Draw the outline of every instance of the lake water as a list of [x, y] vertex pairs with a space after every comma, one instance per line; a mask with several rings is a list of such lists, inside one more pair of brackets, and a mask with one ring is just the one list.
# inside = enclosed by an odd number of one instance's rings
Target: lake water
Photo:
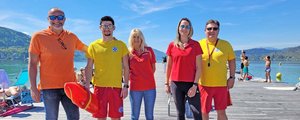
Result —
[[[282, 81], [280, 82], [284, 82], [290, 84], [294, 84], [298, 82], [299, 82], [300, 72], [300, 63], [284, 63], [280, 66], [279, 66], [278, 62], [273, 62], [271, 66], [272, 71], [271, 72], [271, 77], [274, 82], [276, 78], [276, 75], [279, 71], [282, 75]], [[22, 69], [26, 69], [27, 67], [27, 62], [21, 61], [0, 61], [0, 69], [5, 69], [5, 70], [7, 73], [11, 82], [10, 83], [12, 84], [16, 82], [16, 78], [18, 74]], [[265, 70], [264, 62], [252, 62], [250, 61], [249, 71], [253, 76], [257, 78], [261, 78], [265, 79], [265, 74], [264, 70]], [[86, 66], [86, 62], [75, 62], [75, 66], [77, 69], [77, 71], [80, 67], [84, 67]], [[240, 67], [240, 63], [241, 62], [237, 61], [237, 71], [239, 71]]]
[[[272, 81], [276, 81], [276, 74], [280, 72], [282, 74], [282, 78], [281, 82], [289, 83], [290, 84], [294, 84], [300, 82], [300, 63], [283, 63], [280, 65], [279, 66], [279, 62], [275, 62], [277, 61], [273, 62], [272, 61], [271, 68], [271, 77]], [[249, 69], [249, 73], [255, 77], [257, 77], [265, 79], [265, 63], [263, 62], [252, 62], [250, 61]], [[240, 66], [240, 62], [237, 62], [237, 69], [239, 72]]]

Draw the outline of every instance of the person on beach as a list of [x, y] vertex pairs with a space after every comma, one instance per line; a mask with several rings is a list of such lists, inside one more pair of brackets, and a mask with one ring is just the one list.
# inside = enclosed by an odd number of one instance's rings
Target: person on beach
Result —
[[166, 72], [166, 66], [167, 60], [167, 56], [164, 56], [163, 59], [162, 64], [163, 62], [163, 70], [165, 74]]
[[[124, 42], [118, 40], [113, 37], [113, 32], [115, 29], [115, 24], [113, 18], [109, 16], [105, 16], [101, 18], [99, 27], [102, 33], [102, 38], [95, 41], [90, 44], [88, 48], [88, 60], [86, 68], [86, 79], [85, 86], [88, 90], [91, 79], [92, 79], [94, 87], [94, 93], [99, 99], [99, 111], [92, 116], [99, 119], [97, 120], [106, 120], [107, 116], [114, 120], [120, 120], [123, 115], [123, 99], [127, 98], [129, 85], [128, 84], [129, 73], [128, 58], [128, 51], [127, 47]], [[124, 84], [122, 88], [122, 73], [123, 75]], [[93, 65], [95, 68], [94, 75], [92, 78], [93, 70]]]
[[264, 58], [265, 62], [265, 72], [266, 80], [264, 82], [272, 83], [270, 82], [272, 82], [270, 74], [271, 70], [271, 63], [270, 56], [267, 56]]
[[[40, 102], [40, 92], [42, 92], [46, 120], [54, 120], [58, 119], [59, 107], [60, 101], [63, 106], [67, 116], [67, 120], [79, 120], [79, 109], [66, 95], [64, 91], [64, 84], [67, 82], [76, 82], [76, 77], [74, 71], [74, 54], [75, 50], [79, 50], [86, 53], [87, 46], [81, 42], [75, 34], [63, 28], [66, 18], [64, 13], [65, 12], [58, 8], [51, 8], [48, 13], [48, 17], [47, 18], [50, 25], [49, 25], [48, 29], [43, 30], [36, 33], [32, 36], [29, 47], [29, 73], [31, 96], [36, 102]], [[40, 72], [40, 91], [37, 87], [37, 81], [38, 67]]]
[[156, 58], [152, 48], [148, 46], [147, 46], [143, 33], [138, 29], [133, 29], [130, 34], [128, 44], [129, 42], [129, 68], [130, 72], [129, 77], [130, 87], [130, 91], [129, 95], [131, 106], [131, 120], [139, 120], [140, 111], [142, 100], [143, 99], [144, 99], [145, 113], [146, 120], [153, 120], [154, 118], [154, 107], [156, 96], [156, 88], [154, 76], [154, 73], [156, 69], [155, 62], [156, 64]]
[[243, 72], [244, 73], [243, 78], [244, 82], [246, 80], [250, 80], [248, 79], [249, 73], [249, 63], [248, 56], [245, 56], [245, 58], [243, 62], [244, 65]]
[[194, 120], [202, 120], [201, 111], [200, 99], [200, 95], [198, 87], [198, 81], [200, 76], [201, 70], [201, 60], [202, 50], [198, 42], [192, 39], [193, 29], [191, 21], [187, 18], [182, 18], [179, 22], [177, 28], [177, 34], [175, 39], [169, 45], [166, 53], [167, 55], [167, 63], [165, 87], [166, 92], [169, 93], [171, 92], [174, 99], [175, 104], [177, 112], [177, 120], [185, 120], [185, 108], [186, 98], [188, 101], [191, 109], [193, 113]]
[[[202, 60], [202, 72], [201, 76], [199, 80], [200, 86], [199, 84], [201, 94], [201, 98], [202, 114], [203, 120], [209, 120], [209, 113], [212, 108], [212, 100], [214, 100], [214, 105], [217, 112], [217, 120], [227, 120], [226, 109], [228, 105], [230, 105], [229, 89], [234, 86], [235, 78], [235, 70], [236, 66], [235, 55], [233, 49], [231, 45], [228, 41], [218, 38], [219, 31], [220, 29], [220, 25], [219, 21], [215, 20], [208, 20], [205, 27], [205, 32], [206, 38], [199, 41], [200, 44], [203, 51]], [[227, 62], [229, 67], [229, 77], [227, 77]]]
[[241, 59], [240, 70], [240, 75], [241, 75], [239, 79], [239, 80], [243, 80], [243, 70], [244, 66], [243, 62], [245, 59], [246, 53], [243, 49], [241, 52], [240, 61]]
[[11, 87], [4, 89], [0, 88], [0, 98], [3, 97], [1, 95], [4, 94], [6, 96], [4, 97], [15, 96], [17, 95], [21, 93], [19, 92], [21, 92], [19, 87], [17, 86], [11, 86]]
[[85, 82], [85, 70], [82, 66], [79, 71], [80, 72], [76, 72], [76, 78], [78, 82]]

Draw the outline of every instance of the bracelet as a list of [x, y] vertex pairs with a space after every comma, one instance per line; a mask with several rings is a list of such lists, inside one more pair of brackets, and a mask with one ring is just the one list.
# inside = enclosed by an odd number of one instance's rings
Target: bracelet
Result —
[[129, 85], [128, 84], [124, 84], [123, 87], [125, 88], [129, 88]]
[[169, 85], [169, 83], [165, 83], [165, 85]]
[[193, 85], [198, 86], [198, 83], [193, 83]]
[[235, 76], [230, 76], [229, 79], [235, 79]]

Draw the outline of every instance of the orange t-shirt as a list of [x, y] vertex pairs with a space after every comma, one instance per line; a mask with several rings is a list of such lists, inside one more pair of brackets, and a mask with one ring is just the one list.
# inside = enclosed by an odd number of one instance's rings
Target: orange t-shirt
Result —
[[[51, 31], [50, 26], [49, 28], [36, 33], [32, 36], [29, 48], [30, 53], [38, 55], [40, 63], [40, 85], [41, 89], [52, 89], [63, 88], [66, 82], [76, 81], [76, 79], [73, 67], [74, 67], [74, 54], [75, 50], [79, 50], [83, 51], [86, 45], [81, 42], [76, 35], [70, 32], [65, 30], [59, 35]], [[61, 38], [61, 42], [57, 40]]]

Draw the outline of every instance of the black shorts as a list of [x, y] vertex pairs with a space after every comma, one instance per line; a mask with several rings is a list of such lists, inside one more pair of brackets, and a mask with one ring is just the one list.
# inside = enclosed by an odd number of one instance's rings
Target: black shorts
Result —
[[241, 63], [241, 69], [245, 68], [244, 67], [243, 63]]

